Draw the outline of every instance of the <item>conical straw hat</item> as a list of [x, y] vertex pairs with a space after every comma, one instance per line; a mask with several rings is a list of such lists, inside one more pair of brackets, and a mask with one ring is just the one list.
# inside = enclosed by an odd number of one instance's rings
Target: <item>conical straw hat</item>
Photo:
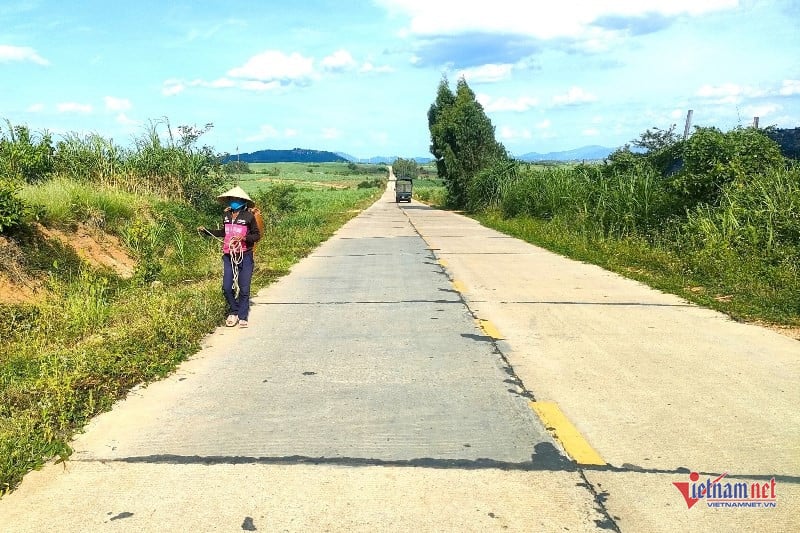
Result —
[[223, 204], [226, 204], [233, 198], [241, 199], [246, 201], [249, 207], [253, 207], [255, 203], [241, 187], [237, 186], [217, 196], [218, 201]]

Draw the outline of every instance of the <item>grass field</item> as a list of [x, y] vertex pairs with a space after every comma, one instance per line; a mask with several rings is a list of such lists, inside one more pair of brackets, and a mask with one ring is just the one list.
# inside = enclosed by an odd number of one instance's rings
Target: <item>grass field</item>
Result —
[[[151, 195], [135, 197], [110, 187], [99, 187], [65, 180], [27, 186], [20, 195], [36, 204], [44, 223], [68, 231], [77, 226], [105, 235], [114, 235], [137, 261], [134, 276], [128, 279], [81, 259], [69, 246], [47, 240], [39, 230], [32, 229], [17, 239], [26, 275], [39, 280], [47, 296], [25, 304], [0, 305], [0, 493], [12, 489], [25, 473], [53, 457], [68, 457], [70, 437], [96, 414], [108, 409], [134, 385], [163, 377], [198, 349], [201, 338], [222, 323], [225, 312], [220, 286], [221, 275], [219, 242], [197, 235], [196, 226], [218, 227], [222, 211], [203, 213], [184, 203]], [[355, 173], [343, 165], [292, 165], [281, 165], [273, 181], [259, 181], [266, 175], [258, 173], [237, 176], [239, 183], [256, 198], [273, 196], [281, 204], [271, 211], [266, 234], [257, 247], [253, 293], [279, 277], [350, 218], [379, 197], [385, 173]], [[370, 180], [370, 187], [358, 185]]]
[[338, 163], [252, 163], [248, 165], [253, 173], [246, 174], [238, 174], [234, 177], [247, 191], [255, 190], [276, 182], [291, 183], [312, 188], [342, 188], [357, 187], [359, 183], [376, 179], [385, 179], [389, 169], [384, 165]]

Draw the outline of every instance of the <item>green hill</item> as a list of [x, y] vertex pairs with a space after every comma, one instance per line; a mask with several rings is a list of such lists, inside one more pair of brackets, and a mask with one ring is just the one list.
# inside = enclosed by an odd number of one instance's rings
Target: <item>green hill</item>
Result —
[[292, 162], [311, 163], [348, 162], [346, 159], [332, 152], [297, 148], [289, 150], [264, 150], [236, 155], [229, 155], [223, 159], [223, 163], [238, 161], [249, 163], [288, 163]]

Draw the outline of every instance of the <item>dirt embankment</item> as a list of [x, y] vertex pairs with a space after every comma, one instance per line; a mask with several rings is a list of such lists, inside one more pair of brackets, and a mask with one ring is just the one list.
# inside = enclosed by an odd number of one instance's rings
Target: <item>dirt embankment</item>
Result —
[[[132, 277], [136, 267], [136, 262], [127, 252], [118, 238], [85, 224], [81, 224], [73, 231], [45, 227], [37, 224], [35, 230], [39, 238], [58, 241], [74, 250], [76, 255], [93, 267], [110, 269], [123, 279]], [[25, 253], [24, 246], [9, 238], [0, 237], [0, 304], [15, 304], [31, 302], [43, 296], [45, 292], [41, 279], [25, 269]]]

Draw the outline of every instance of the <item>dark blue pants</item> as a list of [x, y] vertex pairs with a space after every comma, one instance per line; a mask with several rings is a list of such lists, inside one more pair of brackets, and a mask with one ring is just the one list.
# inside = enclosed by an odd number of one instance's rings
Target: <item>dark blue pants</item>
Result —
[[230, 255], [225, 253], [222, 257], [223, 269], [223, 282], [222, 289], [229, 308], [229, 314], [237, 315], [240, 320], [247, 320], [249, 315], [250, 301], [250, 288], [254, 265], [253, 254], [253, 250], [244, 252], [242, 262], [238, 267], [239, 271], [238, 276], [239, 295], [236, 299], [233, 284], [233, 272]]

